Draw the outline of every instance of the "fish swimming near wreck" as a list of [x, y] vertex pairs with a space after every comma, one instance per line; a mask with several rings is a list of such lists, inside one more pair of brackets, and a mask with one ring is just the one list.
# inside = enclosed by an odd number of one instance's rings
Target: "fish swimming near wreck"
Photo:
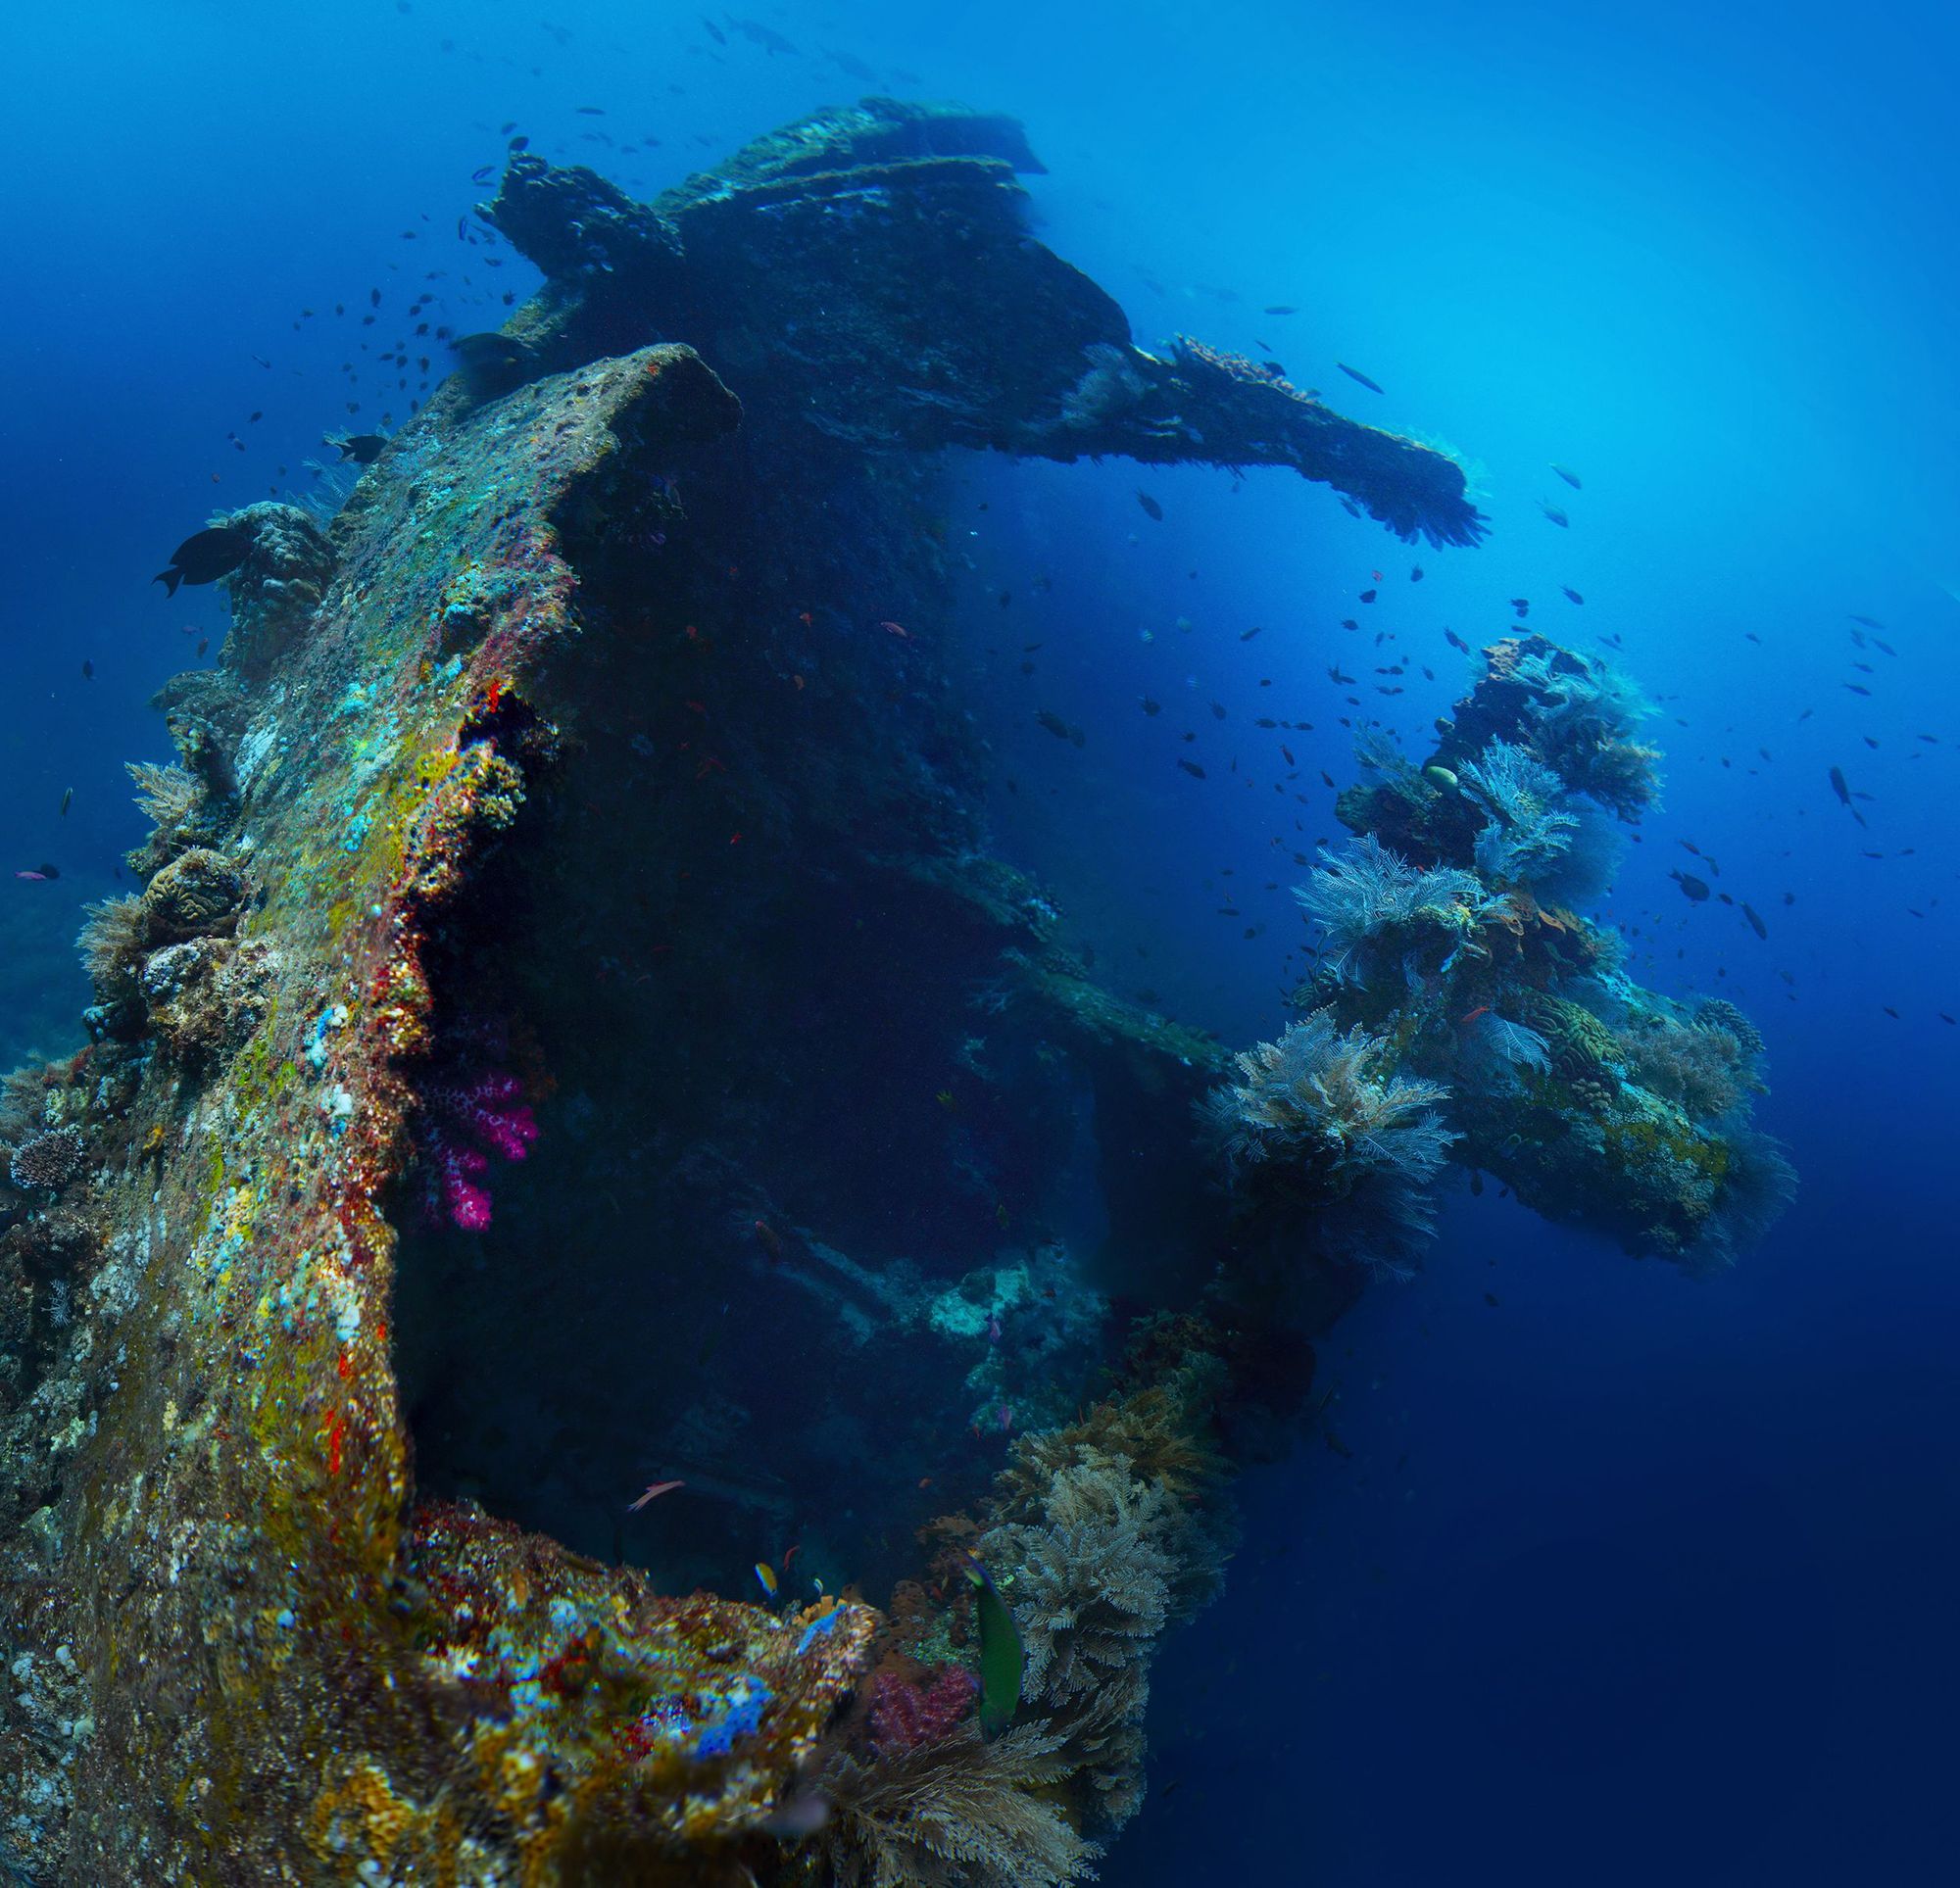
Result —
[[450, 343], [472, 393], [482, 399], [513, 391], [532, 369], [535, 358], [531, 349], [512, 336], [496, 331], [488, 331], [457, 336]]
[[338, 450], [342, 462], [350, 460], [364, 466], [373, 464], [388, 443], [386, 435], [368, 433], [349, 435], [322, 435], [322, 444]]
[[165, 583], [169, 596], [174, 595], [179, 583], [206, 584], [229, 574], [240, 566], [252, 548], [250, 532], [227, 523], [202, 529], [182, 542], [172, 554], [169, 565], [150, 581]]
[[1833, 765], [1829, 771], [1829, 780], [1835, 794], [1862, 828], [1868, 823], [1851, 800], [1851, 794], [1844, 775], [1839, 767]]
[[1691, 902], [1705, 901], [1710, 896], [1710, 888], [1707, 883], [1692, 875], [1677, 870], [1669, 873]]
[[1562, 528], [1569, 528], [1569, 516], [1561, 509], [1543, 499], [1537, 501], [1544, 517], [1553, 524]]
[[968, 1554], [964, 1571], [974, 1590], [973, 1599], [980, 1643], [981, 1693], [980, 1719], [983, 1732], [990, 1737], [1006, 1728], [1019, 1709], [1025, 1653], [1012, 1615], [980, 1560]]
[[1136, 493], [1137, 500], [1142, 509], [1154, 521], [1162, 521], [1164, 513], [1160, 505], [1152, 495], [1140, 488]]
[[1348, 365], [1345, 363], [1337, 361], [1336, 364], [1339, 369], [1360, 385], [1378, 394], [1383, 394], [1384, 390], [1380, 384], [1367, 374]]

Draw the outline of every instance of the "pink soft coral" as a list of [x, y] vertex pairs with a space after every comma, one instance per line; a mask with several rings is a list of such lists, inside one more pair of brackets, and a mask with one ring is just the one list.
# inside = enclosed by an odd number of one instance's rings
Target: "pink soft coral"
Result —
[[490, 1168], [492, 1152], [506, 1161], [522, 1161], [540, 1133], [517, 1077], [501, 1067], [480, 1067], [449, 1079], [428, 1082], [419, 1089], [421, 1111], [417, 1132], [418, 1150], [425, 1172], [423, 1209], [428, 1220], [474, 1232], [488, 1228], [492, 1217], [492, 1198], [480, 1179]]

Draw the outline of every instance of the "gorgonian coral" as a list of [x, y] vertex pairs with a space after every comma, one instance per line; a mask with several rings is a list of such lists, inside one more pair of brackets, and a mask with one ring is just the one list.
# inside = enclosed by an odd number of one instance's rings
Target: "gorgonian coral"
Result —
[[1572, 791], [1587, 793], [1624, 818], [1633, 819], [1659, 799], [1658, 750], [1631, 740], [1632, 731], [1654, 710], [1639, 687], [1602, 656], [1579, 656], [1550, 646], [1519, 655], [1509, 671], [1510, 679], [1532, 692], [1527, 717], [1531, 746]]
[[1349, 982], [1369, 984], [1380, 972], [1428, 947], [1445, 951], [1442, 968], [1446, 970], [1462, 947], [1474, 947], [1477, 929], [1496, 916], [1503, 902], [1472, 873], [1449, 866], [1418, 867], [1383, 846], [1366, 833], [1338, 853], [1324, 849], [1306, 884], [1297, 889], [1295, 896], [1327, 937], [1329, 966]]
[[1097, 1848], [1080, 1833], [1053, 1792], [1071, 1769], [1065, 1731], [1042, 1722], [1018, 1724], [990, 1741], [970, 1719], [949, 1736], [869, 1764], [844, 1751], [833, 1754], [819, 1779], [832, 1815], [818, 1838], [831, 1878], [840, 1888], [1057, 1888], [1090, 1875]]
[[1641, 1026], [1619, 1033], [1620, 1051], [1630, 1077], [1643, 1088], [1680, 1107], [1691, 1120], [1715, 1121], [1731, 1114], [1757, 1084], [1752, 1076], [1752, 1058], [1730, 1029], [1699, 1024], [1685, 1026], [1649, 1017]]
[[1235, 1188], [1317, 1207], [1315, 1231], [1330, 1253], [1404, 1273], [1434, 1229], [1429, 1189], [1456, 1138], [1436, 1111], [1450, 1095], [1444, 1085], [1396, 1073], [1391, 1044], [1356, 1025], [1343, 1033], [1331, 1008], [1316, 1010], [1274, 1041], [1236, 1055], [1237, 1076], [1213, 1090], [1202, 1105], [1204, 1122]]

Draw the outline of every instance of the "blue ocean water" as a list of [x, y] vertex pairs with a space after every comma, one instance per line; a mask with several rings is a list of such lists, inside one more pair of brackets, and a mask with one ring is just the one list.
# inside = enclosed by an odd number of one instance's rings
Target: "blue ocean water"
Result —
[[[1224, 1598], [1168, 1646], [1152, 1698], [1152, 1799], [1103, 1867], [1112, 1883], [1304, 1875], [1333, 1884], [1933, 1881], [1949, 1866], [1960, 1384], [1949, 1142], [1960, 1108], [1953, 890], [1960, 488], [1951, 98], [1960, 31], [1947, 9], [1549, 5], [786, 6], [754, 13], [798, 50], [704, 34], [693, 7], [358, 1], [294, 11], [185, 2], [10, 13], [0, 32], [11, 96], [4, 299], [7, 577], [0, 631], [0, 1065], [74, 1046], [86, 991], [69, 943], [140, 831], [122, 762], [168, 752], [147, 697], [224, 622], [221, 599], [148, 582], [204, 512], [290, 484], [325, 430], [406, 417], [408, 391], [348, 386], [350, 320], [426, 276], [458, 329], [494, 325], [538, 278], [456, 240], [514, 120], [539, 148], [649, 194], [791, 116], [867, 90], [836, 54], [873, 69], [879, 88], [1015, 114], [1050, 169], [1032, 182], [1042, 238], [1119, 296], [1143, 344], [1185, 330], [1284, 366], [1348, 412], [1457, 452], [1494, 528], [1481, 550], [1411, 553], [1291, 474], [970, 460], [972, 709], [993, 742], [991, 818], [1001, 847], [1044, 878], [1113, 980], [1235, 1043], [1275, 1032], [1300, 931], [1287, 847], [1336, 836], [1329, 814], [1298, 832], [1230, 772], [1267, 700], [1314, 716], [1300, 766], [1352, 771], [1326, 666], [1371, 664], [1372, 631], [1392, 627], [1418, 664], [1379, 711], [1413, 741], [1462, 689], [1444, 627], [1486, 641], [1523, 596], [1549, 634], [1612, 639], [1660, 704], [1667, 787], [1612, 895], [1639, 974], [1666, 992], [1732, 995], [1762, 1025], [1773, 1086], [1759, 1112], [1803, 1175], [1798, 1207], [1738, 1271], [1700, 1283], [1459, 1189], [1421, 1276], [1369, 1293], [1323, 1357], [1346, 1456], [1316, 1440], [1248, 1480], [1247, 1542]], [[1767, 920], [1680, 896], [1690, 841]], [[1051, 586], [1004, 629], [990, 589]], [[1827, 784], [1834, 765], [1865, 799], [1859, 828]], [[1041, 730], [1038, 708], [1084, 729], [1080, 749]]]

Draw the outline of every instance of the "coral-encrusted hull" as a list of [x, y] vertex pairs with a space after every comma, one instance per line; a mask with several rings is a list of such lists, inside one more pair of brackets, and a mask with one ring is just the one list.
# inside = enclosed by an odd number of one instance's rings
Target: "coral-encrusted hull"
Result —
[[[276, 557], [235, 589], [240, 659], [268, 666], [266, 686], [199, 696], [200, 712], [231, 715], [236, 774], [172, 792], [172, 816], [228, 825], [252, 894], [181, 851], [138, 913], [212, 951], [258, 952], [257, 1022], [189, 1089], [168, 1041], [148, 1065], [129, 1059], [149, 1022], [129, 986], [96, 1017], [115, 1114], [82, 1102], [103, 1183], [91, 1207], [124, 1292], [115, 1380], [95, 1379], [95, 1434], [73, 1433], [49, 1466], [61, 1483], [34, 1532], [42, 1565], [14, 1569], [12, 1610], [107, 1682], [63, 1781], [73, 1798], [66, 1881], [350, 1879], [363, 1864], [488, 1881], [512, 1855], [614, 1854], [629, 1831], [647, 1854], [699, 1855], [758, 1827], [789, 1794], [814, 1735], [852, 1687], [876, 1615], [848, 1603], [787, 1620], [726, 1601], [662, 1601], [546, 1541], [459, 1509], [426, 1512], [406, 1534], [412, 1482], [390, 1347], [394, 1234], [383, 1206], [408, 1158], [409, 1073], [427, 1046], [427, 939], [520, 802], [551, 736], [526, 700], [577, 624], [555, 519], [603, 515], [628, 530], [674, 509], [648, 478], [736, 423], [736, 402], [688, 349], [662, 346], [530, 387], [491, 410], [423, 418], [335, 525], [333, 576], [305, 621], [262, 635], [263, 612], [292, 607]], [[449, 1115], [522, 1152], [524, 1118], [504, 1087], [460, 1095]], [[105, 976], [155, 941], [126, 920], [103, 944]]]

